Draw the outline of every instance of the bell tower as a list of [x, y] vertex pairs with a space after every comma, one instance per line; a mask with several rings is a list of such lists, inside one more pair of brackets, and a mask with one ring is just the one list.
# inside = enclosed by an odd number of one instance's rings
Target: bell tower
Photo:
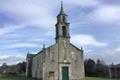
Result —
[[65, 42], [63, 41], [67, 42], [70, 42], [70, 38], [69, 29], [69, 24], [70, 24], [67, 19], [68, 19], [68, 15], [65, 14], [63, 7], [63, 3], [61, 1], [61, 8], [60, 12], [57, 16], [57, 22], [55, 26], [56, 26], [56, 36], [55, 40], [56, 38], [56, 43], [59, 42]]

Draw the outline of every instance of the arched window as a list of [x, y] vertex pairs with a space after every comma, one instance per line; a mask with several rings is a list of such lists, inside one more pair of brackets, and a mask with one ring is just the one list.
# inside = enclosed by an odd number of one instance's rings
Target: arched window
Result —
[[64, 25], [62, 28], [64, 38], [67, 34], [66, 35], [67, 32], [66, 27]]

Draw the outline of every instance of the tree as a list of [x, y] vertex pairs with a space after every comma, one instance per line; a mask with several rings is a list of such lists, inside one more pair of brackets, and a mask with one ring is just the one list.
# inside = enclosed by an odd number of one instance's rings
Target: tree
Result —
[[86, 76], [95, 76], [96, 70], [96, 65], [94, 60], [90, 59], [86, 60], [85, 61], [85, 72]]
[[84, 61], [85, 69], [85, 75], [87, 76], [91, 76], [104, 77], [108, 77], [109, 75], [109, 68], [105, 63], [103, 60], [99, 60], [99, 58], [95, 64], [95, 61], [91, 59], [89, 59]]
[[98, 58], [96, 65], [96, 68], [97, 76], [101, 77], [105, 77], [108, 76], [109, 72], [109, 68], [108, 67], [103, 60], [99, 60]]
[[96, 65], [96, 70], [97, 76], [102, 76], [103, 74], [103, 68], [104, 68], [102, 63], [98, 58]]
[[26, 72], [26, 62], [21, 62], [23, 63], [18, 63], [16, 67], [17, 68], [17, 72], [20, 74], [22, 74]]
[[7, 68], [7, 63], [3, 63], [1, 67], [6, 68]]

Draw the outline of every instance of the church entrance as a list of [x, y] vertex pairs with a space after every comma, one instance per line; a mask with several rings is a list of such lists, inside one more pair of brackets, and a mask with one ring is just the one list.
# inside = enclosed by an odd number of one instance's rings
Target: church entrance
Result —
[[69, 68], [65, 66], [66, 67], [62, 67], [62, 80], [69, 80]]

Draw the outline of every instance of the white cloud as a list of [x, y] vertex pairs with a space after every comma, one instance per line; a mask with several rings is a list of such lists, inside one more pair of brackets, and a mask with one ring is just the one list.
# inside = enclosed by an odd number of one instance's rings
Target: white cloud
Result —
[[4, 24], [6, 25], [0, 26], [1, 27], [0, 30], [0, 36], [4, 36], [5, 35], [13, 32], [23, 28], [26, 26], [24, 25], [15, 25], [11, 24], [13, 25], [9, 24]]
[[71, 42], [77, 45], [85, 46], [83, 45], [87, 46], [88, 45], [100, 47], [107, 46], [107, 44], [106, 43], [97, 41], [93, 36], [89, 35], [73, 35], [71, 39]]
[[88, 6], [95, 6], [101, 3], [97, 0], [65, 0], [65, 2], [73, 5], [85, 6], [83, 7]]
[[4, 55], [0, 57], [0, 59], [4, 59], [10, 57], [12, 55]]
[[30, 47], [28, 48], [33, 47], [39, 47], [39, 45], [34, 43], [15, 43], [17, 44], [13, 44], [6, 46], [9, 48], [21, 48]]
[[120, 48], [116, 48], [118, 49], [115, 49], [115, 51], [120, 51]]
[[22, 55], [17, 54], [15, 55], [11, 55], [5, 54], [7, 55], [1, 55], [0, 60], [0, 65], [4, 64], [2, 63], [7, 63], [8, 65], [17, 64], [19, 62], [25, 61], [25, 57]]
[[[51, 3], [48, 2], [48, 0], [41, 1], [37, 0], [34, 1], [34, 0], [27, 1], [23, 0], [15, 1], [17, 0], [10, 0], [12, 1], [7, 0], [6, 1], [2, 1], [0, 4], [0, 12], [4, 13], [5, 15], [9, 16], [14, 19], [20, 23], [28, 25], [31, 25], [36, 27], [37, 26], [45, 28], [47, 27], [48, 29], [50, 26], [54, 26], [54, 25], [56, 22], [56, 20], [53, 12], [57, 9], [55, 8], [58, 7], [59, 9], [60, 5], [60, 1], [57, 1], [55, 0]], [[64, 2], [65, 4], [82, 6], [94, 6], [99, 4], [98, 0], [65, 0]]]
[[102, 22], [111, 24], [112, 23], [116, 24], [117, 22], [117, 25], [120, 21], [120, 14], [119, 16], [120, 12], [120, 6], [104, 5], [99, 6], [95, 11], [94, 11], [89, 14], [89, 16], [92, 22], [93, 21], [98, 22]]
[[55, 19], [54, 19], [55, 17], [53, 16], [52, 9], [54, 9], [54, 8], [51, 3], [51, 6], [47, 6], [50, 4], [45, 2], [47, 1], [38, 1], [40, 0], [34, 1], [35, 0], [27, 1], [22, 0], [16, 1], [17, 0], [12, 0], [10, 1], [4, 1], [0, 3], [0, 12], [1, 12], [7, 15], [8, 16], [12, 17], [13, 18], [17, 21], [19, 21], [19, 23], [30, 25], [38, 26], [41, 27], [41, 26], [45, 28], [45, 27], [49, 27], [47, 26], [55, 23]]
[[94, 50], [87, 49], [89, 50], [84, 50], [84, 53], [89, 53], [93, 51]]
[[100, 59], [105, 61], [105, 63], [109, 64], [113, 63], [112, 62], [116, 64], [120, 63], [120, 57], [119, 59], [120, 54], [120, 53], [119, 53], [115, 51], [113, 50], [115, 49], [110, 49], [107, 47], [102, 48], [104, 47], [102, 47], [98, 47], [100, 48], [93, 48], [95, 49], [91, 52], [87, 53], [84, 54], [85, 58], [91, 58], [95, 60]]
[[34, 38], [36, 39], [32, 39], [29, 41], [36, 42], [40, 42], [47, 41], [43, 38]]

